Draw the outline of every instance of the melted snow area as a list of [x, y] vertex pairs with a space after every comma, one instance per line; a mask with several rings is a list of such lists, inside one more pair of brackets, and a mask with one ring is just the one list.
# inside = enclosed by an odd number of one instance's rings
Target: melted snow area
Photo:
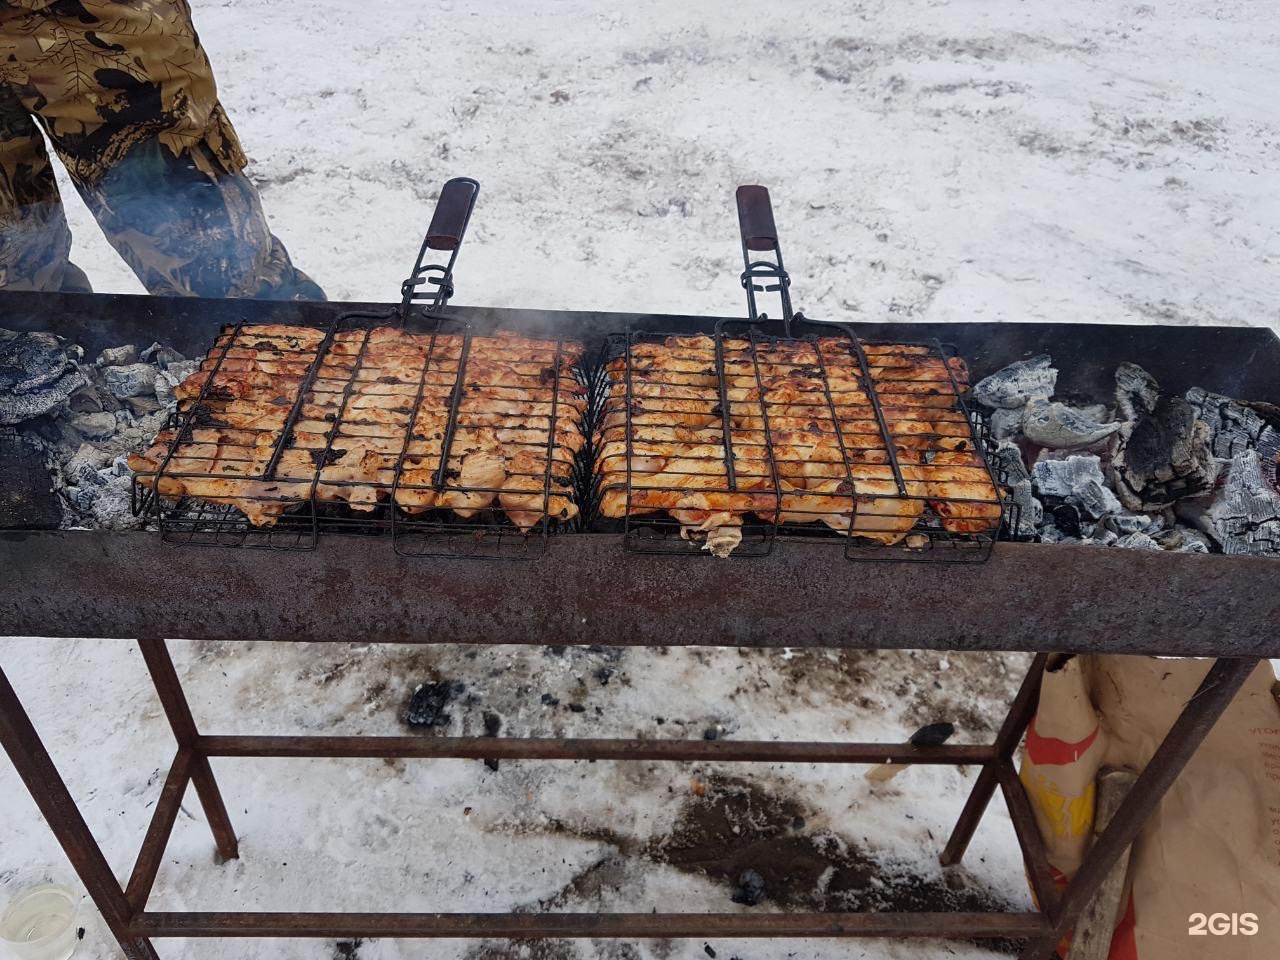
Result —
[[[459, 304], [736, 314], [742, 310], [732, 188], [748, 181], [771, 185], [798, 308], [826, 318], [1275, 324], [1280, 122], [1272, 93], [1277, 30], [1269, 5], [1249, 2], [1049, 3], [983, 2], [635, 3], [619, 10], [581, 0], [453, 3], [227, 0], [193, 5], [273, 228], [333, 299], [393, 300], [420, 241], [440, 182], [454, 174], [478, 177], [483, 191], [457, 273]], [[856, 767], [539, 762], [222, 760], [214, 765], [241, 841], [242, 859], [217, 866], [199, 805], [189, 792], [151, 903], [158, 909], [734, 910], [1028, 907], [1020, 857], [998, 799], [961, 870], [943, 873], [935, 859], [976, 771], [920, 767], [875, 786]], [[360, 647], [175, 642], [173, 653], [205, 732], [553, 735], [901, 740], [927, 721], [954, 721], [958, 742], [990, 739], [1027, 658], [778, 651]], [[125, 641], [0, 640], [2, 661], [118, 874], [127, 877], [174, 747], [135, 646]], [[163, 958], [434, 958], [568, 960], [989, 957], [993, 944], [699, 941], [501, 943], [493, 942], [158, 941]], [[0, 901], [35, 879], [79, 884], [10, 766], [0, 761]], [[77, 202], [68, 200], [78, 260], [101, 291], [139, 289]], [[435, 726], [407, 728], [404, 715], [419, 684], [453, 683]], [[81, 958], [120, 955], [86, 900]], [[764, 903], [738, 904], [747, 870], [764, 880]]]

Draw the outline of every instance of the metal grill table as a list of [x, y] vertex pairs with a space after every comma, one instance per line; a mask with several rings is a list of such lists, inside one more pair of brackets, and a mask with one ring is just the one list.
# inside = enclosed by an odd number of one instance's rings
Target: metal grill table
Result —
[[[11, 686], [0, 673], [0, 740], [127, 957], [157, 957], [153, 941], [167, 937], [845, 937], [1022, 938], [1027, 960], [1047, 958], [1261, 657], [1280, 657], [1280, 598], [1275, 561], [997, 542], [987, 564], [849, 563], [819, 543], [786, 542], [764, 556], [719, 560], [626, 552], [619, 535], [580, 532], [551, 537], [542, 554], [521, 564], [399, 555], [382, 536], [329, 537], [311, 551], [192, 549], [163, 545], [155, 534], [34, 530], [0, 532], [0, 636], [103, 637], [138, 641], [178, 745], [132, 875], [123, 884], [114, 876]], [[368, 757], [973, 764], [981, 771], [941, 859], [958, 863], [991, 798], [1003, 793], [1042, 910], [1024, 913], [487, 914], [158, 912], [147, 909], [149, 896], [186, 787], [194, 785], [223, 858], [238, 856], [235, 833], [214, 778], [210, 757]], [[1038, 652], [993, 743], [919, 748], [909, 744], [213, 735], [201, 732], [187, 705], [162, 637], [201, 639], [432, 644], [467, 635], [474, 643], [789, 646]], [[1049, 651], [1216, 657], [1204, 680], [1063, 896], [1054, 895], [1041, 842], [1012, 761], [1035, 707], [1041, 668]], [[955, 343], [979, 376], [1034, 352], [1051, 352], [1062, 362], [1064, 390], [1097, 395], [1119, 360], [1138, 359], [1172, 391], [1196, 385], [1273, 403], [1280, 402], [1280, 342], [1269, 331], [975, 324], [942, 326], [854, 325], [868, 339], [943, 338]], [[121, 343], [166, 339], [189, 355], [202, 351], [225, 325], [246, 322], [326, 324], [353, 305], [2, 294], [6, 326], [55, 331], [94, 351]], [[479, 333], [501, 327], [532, 335], [573, 337], [630, 330], [708, 332], [713, 318], [457, 309]], [[778, 608], [779, 585], [785, 585], [788, 611], [803, 606], [809, 614], [797, 619]], [[333, 582], [371, 584], [369, 591], [326, 591]]]

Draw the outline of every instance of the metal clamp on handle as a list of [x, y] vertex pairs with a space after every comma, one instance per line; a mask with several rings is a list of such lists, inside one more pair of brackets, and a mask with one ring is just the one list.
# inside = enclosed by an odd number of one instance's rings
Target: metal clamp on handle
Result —
[[[782, 318], [789, 337], [793, 311], [789, 291], [790, 279], [784, 267], [768, 189], [758, 185], [742, 185], [735, 191], [742, 244], [744, 271], [741, 276], [741, 283], [747, 294], [750, 321], [755, 322], [763, 318], [758, 309], [755, 295], [759, 292], [778, 292], [781, 302]], [[773, 259], [752, 260], [752, 252], [773, 253]]]
[[[425, 303], [428, 312], [436, 312], [444, 308], [454, 293], [452, 273], [479, 191], [479, 182], [470, 178], [461, 177], [448, 180], [442, 188], [427, 231], [419, 251], [411, 274], [401, 285], [402, 300], [400, 310], [402, 319], [413, 304]], [[446, 265], [424, 263], [429, 251], [451, 251]]]

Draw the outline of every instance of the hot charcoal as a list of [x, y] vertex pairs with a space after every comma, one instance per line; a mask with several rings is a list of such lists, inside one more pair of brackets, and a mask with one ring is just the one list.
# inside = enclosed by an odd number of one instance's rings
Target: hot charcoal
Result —
[[[132, 514], [130, 496], [132, 477], [123, 459], [140, 448], [163, 426], [173, 407], [172, 383], [188, 374], [195, 365], [171, 348], [156, 344], [141, 352], [132, 344], [103, 349], [95, 360], [87, 363], [83, 350], [51, 334], [0, 332], [0, 422], [12, 433], [4, 442], [7, 499], [24, 501], [23, 517], [13, 517], [10, 526], [128, 529], [142, 525]], [[7, 476], [17, 472], [21, 460], [22, 485]]]
[[1048, 356], [1017, 362], [981, 381], [972, 391], [999, 442], [994, 459], [1021, 514], [1017, 534], [1050, 543], [1083, 543], [1129, 549], [1280, 557], [1280, 410], [1267, 404], [1238, 400], [1194, 386], [1180, 395], [1163, 393], [1157, 380], [1136, 363], [1121, 363], [1116, 369], [1113, 403], [1074, 406], [1044, 394], [1058, 379]]

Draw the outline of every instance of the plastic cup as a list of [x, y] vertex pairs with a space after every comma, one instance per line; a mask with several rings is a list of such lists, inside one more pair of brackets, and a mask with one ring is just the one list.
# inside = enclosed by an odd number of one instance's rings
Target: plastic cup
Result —
[[72, 954], [78, 942], [76, 932], [77, 898], [71, 890], [59, 885], [45, 884], [24, 890], [8, 905], [0, 916], [0, 946], [6, 947], [15, 960], [67, 960]]

